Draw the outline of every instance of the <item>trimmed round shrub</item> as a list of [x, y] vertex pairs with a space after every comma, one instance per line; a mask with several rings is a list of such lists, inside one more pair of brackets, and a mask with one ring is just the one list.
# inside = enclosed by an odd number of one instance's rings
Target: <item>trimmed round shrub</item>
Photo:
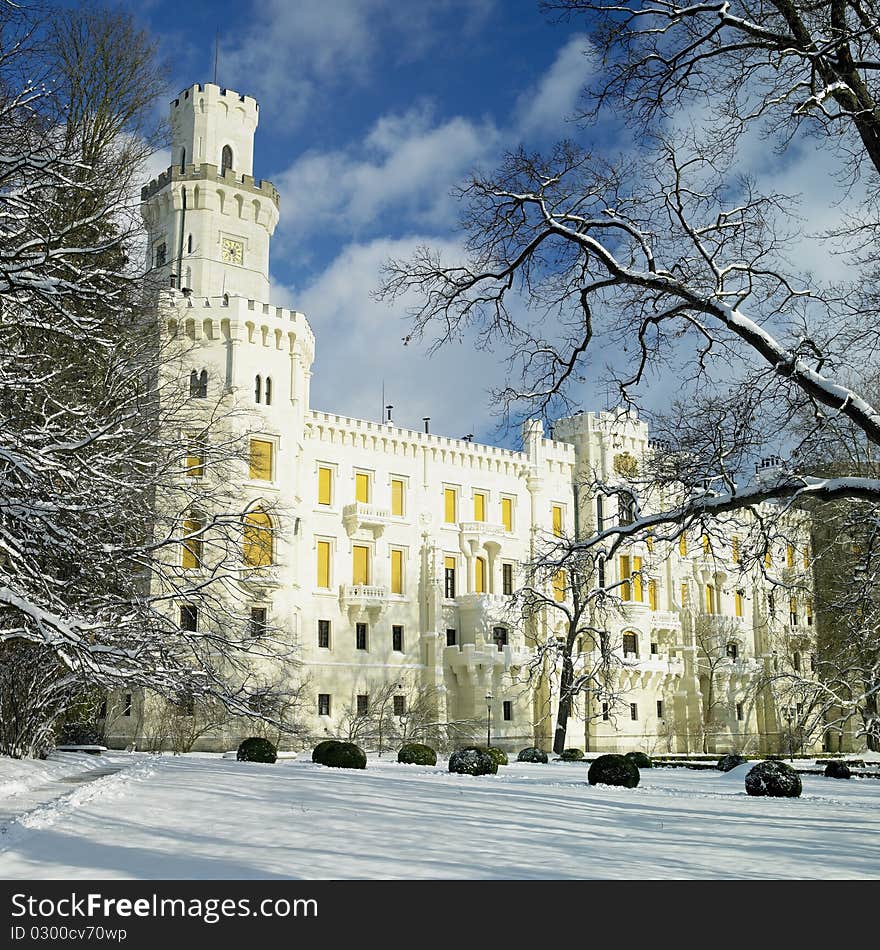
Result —
[[588, 774], [588, 781], [591, 786], [600, 784], [633, 788], [639, 784], [640, 778], [640, 772], [638, 767], [632, 759], [618, 754], [606, 754], [600, 756], [591, 763]]
[[548, 759], [547, 753], [542, 750], [535, 747], [528, 747], [521, 750], [518, 754], [517, 761], [522, 762], [548, 764]]
[[583, 751], [577, 748], [569, 748], [562, 751], [558, 757], [563, 761], [577, 761], [585, 759]]
[[484, 748], [475, 746], [460, 749], [453, 752], [449, 759], [448, 767], [450, 772], [461, 774], [477, 775], [496, 774], [498, 766], [491, 754]]
[[435, 766], [437, 761], [437, 755], [435, 750], [429, 746], [417, 743], [410, 743], [402, 746], [398, 753], [397, 763], [409, 764], [426, 765]]
[[830, 760], [827, 761], [824, 773], [826, 777], [838, 779], [851, 779], [851, 772], [848, 766], [842, 760]]
[[328, 767], [354, 769], [365, 769], [367, 764], [365, 751], [354, 743], [337, 741], [322, 751], [319, 763]]
[[747, 761], [744, 757], [736, 753], [732, 753], [724, 755], [720, 758], [717, 764], [717, 769], [722, 772], [726, 773], [743, 764]]
[[497, 766], [505, 766], [509, 764], [509, 760], [506, 752], [498, 747], [490, 747], [485, 750], [492, 756]]
[[785, 797], [797, 797], [801, 796], [802, 786], [801, 779], [795, 770], [786, 763], [779, 761], [767, 760], [760, 762], [750, 769], [745, 778], [745, 787], [748, 794], [752, 796]]
[[242, 741], [237, 750], [237, 760], [241, 761], [265, 763], [275, 763], [277, 758], [277, 750], [273, 743], [262, 737], [251, 737]]
[[340, 744], [340, 740], [333, 739], [329, 740], [325, 740], [317, 744], [312, 753], [312, 761], [323, 765], [323, 755], [330, 747], [335, 745]]
[[646, 754], [640, 751], [634, 751], [626, 753], [625, 757], [633, 762], [640, 770], [645, 769], [652, 768], [653, 764], [651, 758]]

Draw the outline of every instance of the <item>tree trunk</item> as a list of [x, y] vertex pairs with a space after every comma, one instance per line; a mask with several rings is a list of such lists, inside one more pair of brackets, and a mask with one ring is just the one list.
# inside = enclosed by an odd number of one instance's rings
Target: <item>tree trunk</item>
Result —
[[572, 703], [571, 687], [573, 680], [573, 668], [570, 655], [567, 653], [563, 658], [563, 664], [560, 683], [560, 694], [554, 738], [553, 751], [559, 755], [565, 748], [568, 720], [570, 715]]

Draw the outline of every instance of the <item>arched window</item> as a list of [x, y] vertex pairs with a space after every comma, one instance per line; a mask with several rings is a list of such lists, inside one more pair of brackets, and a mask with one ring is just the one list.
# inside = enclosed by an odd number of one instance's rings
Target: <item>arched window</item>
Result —
[[222, 300], [222, 304], [225, 308], [229, 306], [229, 297], [228, 293], [224, 293], [223, 296]]
[[268, 567], [274, 563], [273, 548], [273, 526], [271, 518], [261, 509], [257, 509], [245, 515], [243, 538], [243, 560], [246, 565], [253, 567]]
[[638, 656], [638, 636], [634, 633], [623, 633], [623, 649], [625, 654], [630, 654]]
[[727, 643], [726, 648], [726, 655], [729, 659], [733, 660], [737, 660], [738, 656], [738, 644], [732, 641]]
[[271, 405], [272, 397], [272, 383], [271, 378], [267, 377], [265, 381], [265, 405]]
[[187, 253], [192, 253], [193, 249], [193, 235], [189, 233], [187, 241]]
[[260, 375], [257, 375], [255, 379], [255, 393], [254, 397], [256, 403], [260, 403], [262, 396], [262, 379]]
[[206, 369], [203, 369], [200, 373], [198, 379], [198, 387], [197, 398], [206, 398], [207, 394], [208, 374]]
[[190, 397], [198, 397], [199, 389], [199, 377], [196, 370], [192, 370], [190, 374], [190, 380], [189, 393]]
[[184, 172], [186, 167], [186, 150], [184, 146], [181, 150], [180, 172]]
[[504, 646], [508, 645], [509, 640], [507, 627], [497, 626], [493, 628], [493, 641], [495, 644], [498, 651], [502, 651]]
[[229, 145], [225, 145], [222, 150], [221, 157], [221, 175], [225, 175], [227, 170], [233, 170], [233, 157], [231, 148]]

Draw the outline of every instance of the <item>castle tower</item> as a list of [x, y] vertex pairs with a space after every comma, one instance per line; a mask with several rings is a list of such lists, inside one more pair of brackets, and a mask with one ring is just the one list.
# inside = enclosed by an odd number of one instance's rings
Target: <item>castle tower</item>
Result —
[[256, 100], [210, 83], [192, 85], [171, 102], [170, 116], [172, 131], [172, 166], [142, 190], [142, 213], [149, 232], [148, 265], [161, 283], [208, 297], [227, 295], [267, 301], [269, 292], [269, 243], [279, 217], [278, 194], [271, 182], [255, 180], [253, 173], [253, 140], [260, 113]]

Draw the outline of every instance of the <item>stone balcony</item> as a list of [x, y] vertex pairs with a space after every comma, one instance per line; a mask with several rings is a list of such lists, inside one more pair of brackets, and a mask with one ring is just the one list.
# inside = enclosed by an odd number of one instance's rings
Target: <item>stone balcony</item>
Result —
[[475, 556], [479, 550], [484, 548], [489, 551], [500, 549], [505, 533], [504, 525], [487, 522], [459, 522], [460, 540], [460, 548], [467, 558]]
[[648, 616], [651, 630], [656, 630], [663, 629], [677, 631], [681, 631], [681, 619], [680, 614], [672, 611], [651, 611]]
[[282, 568], [278, 565], [259, 567], [247, 565], [242, 565], [238, 572], [239, 583], [251, 586], [278, 587], [282, 585]]
[[371, 622], [375, 623], [388, 604], [389, 598], [388, 588], [381, 585], [340, 585], [340, 603], [343, 609], [348, 611], [350, 620], [354, 622], [357, 617], [363, 614], [368, 615]]
[[494, 673], [501, 673], [527, 665], [533, 655], [512, 643], [498, 649], [495, 645], [466, 643], [458, 646], [447, 646], [443, 652], [444, 665], [453, 672], [458, 680], [485, 679], [487, 684], [491, 683], [491, 678]]
[[393, 521], [390, 510], [362, 502], [355, 502], [344, 506], [342, 513], [342, 520], [347, 533], [351, 536], [360, 530], [369, 530], [373, 535], [374, 539], [378, 539], [384, 531], [385, 527]]

